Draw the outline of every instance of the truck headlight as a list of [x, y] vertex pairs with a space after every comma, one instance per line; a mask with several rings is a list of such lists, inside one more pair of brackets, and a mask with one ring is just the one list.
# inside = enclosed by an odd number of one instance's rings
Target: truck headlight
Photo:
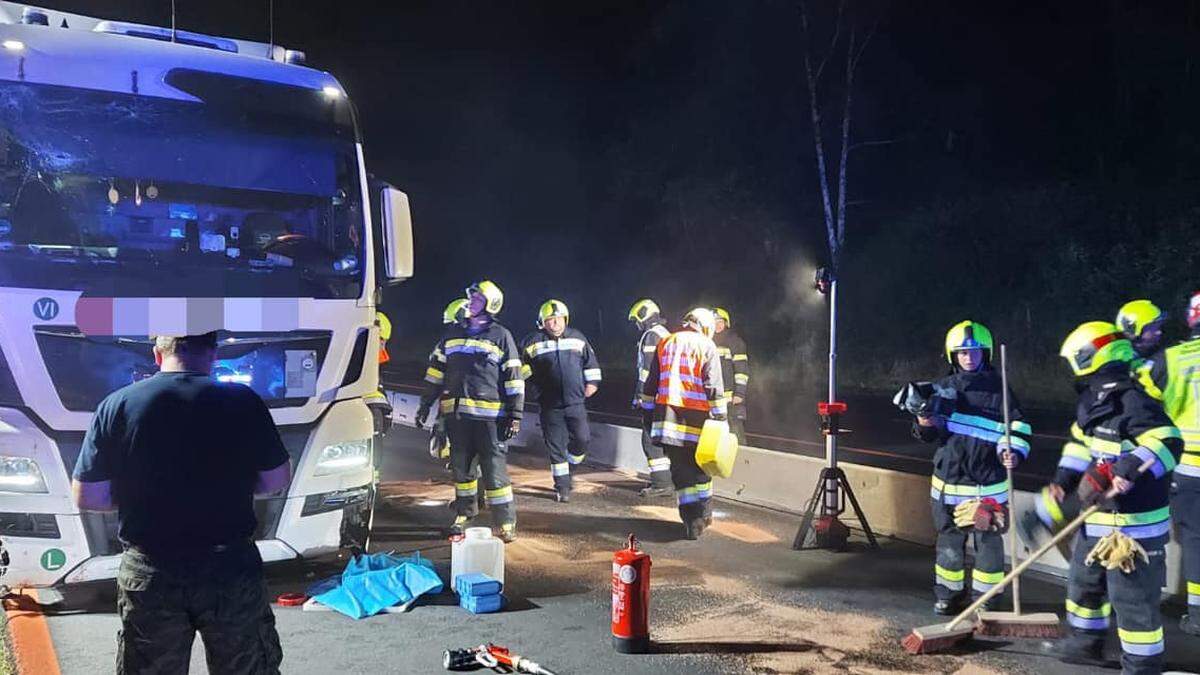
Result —
[[314, 476], [319, 476], [356, 471], [368, 467], [371, 461], [371, 442], [368, 438], [361, 440], [349, 441], [328, 445], [322, 451], [314, 472]]
[[42, 472], [35, 460], [23, 457], [0, 456], [0, 491], [31, 493], [48, 493]]

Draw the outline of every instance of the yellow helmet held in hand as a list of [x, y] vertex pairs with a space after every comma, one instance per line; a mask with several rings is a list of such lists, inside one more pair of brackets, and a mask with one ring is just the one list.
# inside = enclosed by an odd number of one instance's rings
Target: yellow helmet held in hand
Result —
[[566, 305], [561, 300], [551, 299], [543, 303], [539, 309], [537, 323], [537, 328], [543, 328], [545, 320], [557, 316], [563, 317], [569, 323], [569, 310]]
[[730, 315], [726, 309], [719, 307], [715, 307], [711, 309], [717, 319], [724, 321], [727, 327], [732, 327], [732, 323]]
[[381, 311], [377, 311], [375, 322], [379, 329], [379, 334], [382, 341], [386, 341], [389, 340], [392, 334], [392, 325], [386, 314]]
[[632, 305], [627, 320], [641, 323], [656, 315], [660, 314], [660, 308], [652, 299], [640, 299]]
[[1135, 340], [1141, 336], [1146, 327], [1154, 323], [1163, 321], [1166, 317], [1161, 309], [1149, 300], [1139, 299], [1127, 303], [1120, 308], [1115, 324], [1129, 340]]
[[954, 361], [953, 353], [973, 349], [979, 349], [984, 351], [989, 362], [991, 361], [993, 349], [993, 338], [990, 330], [981, 324], [970, 320], [965, 320], [953, 326], [947, 333], [945, 340], [945, 352], [947, 360], [953, 365]]
[[504, 296], [500, 288], [493, 282], [489, 280], [482, 280], [467, 288], [465, 292], [469, 302], [472, 293], [478, 293], [486, 299], [485, 312], [492, 315], [498, 314], [503, 306]]
[[450, 324], [458, 323], [466, 319], [469, 303], [468, 299], [462, 298], [456, 298], [447, 305], [443, 314], [443, 324]]
[[715, 316], [711, 309], [705, 308], [695, 308], [688, 312], [683, 318], [684, 324], [691, 326], [706, 336], [711, 338], [715, 332]]
[[1101, 321], [1093, 321], [1082, 324], [1069, 334], [1063, 343], [1059, 354], [1067, 360], [1075, 376], [1084, 376], [1095, 372], [1104, 366], [1114, 362], [1129, 363], [1134, 357], [1134, 351], [1131, 343], [1114, 324]]

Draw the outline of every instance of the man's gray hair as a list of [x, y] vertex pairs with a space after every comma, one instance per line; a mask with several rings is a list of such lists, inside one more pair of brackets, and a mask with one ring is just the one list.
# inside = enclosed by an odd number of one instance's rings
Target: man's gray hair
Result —
[[165, 355], [181, 354], [195, 355], [216, 349], [217, 341], [217, 335], [215, 331], [199, 335], [179, 336], [158, 335], [154, 336], [154, 343], [159, 352]]

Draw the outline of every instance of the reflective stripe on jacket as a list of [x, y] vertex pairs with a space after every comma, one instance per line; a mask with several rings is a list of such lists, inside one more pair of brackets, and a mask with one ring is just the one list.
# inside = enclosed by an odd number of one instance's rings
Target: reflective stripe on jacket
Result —
[[723, 382], [716, 347], [712, 340], [700, 333], [690, 330], [683, 330], [669, 336], [659, 344], [656, 359], [652, 361], [648, 376], [643, 386], [643, 409], [652, 409], [656, 406], [667, 406], [724, 415], [727, 411], [723, 390]]
[[650, 371], [650, 365], [657, 357], [657, 348], [660, 342], [671, 334], [660, 319], [654, 319], [652, 324], [643, 332], [638, 342], [638, 348], [636, 362], [636, 370], [637, 376], [634, 389], [633, 398], [634, 402], [638, 402], [641, 398], [642, 393]]
[[1147, 394], [1162, 402], [1164, 410], [1178, 428], [1183, 441], [1183, 453], [1175, 470], [1176, 480], [1200, 490], [1200, 335], [1193, 335], [1190, 339], [1168, 348], [1147, 360], [1136, 372], [1139, 382]]
[[520, 419], [523, 414], [525, 383], [521, 373], [521, 359], [514, 339], [509, 331], [498, 323], [493, 322], [484, 328], [473, 332], [462, 326], [450, 326], [431, 354], [426, 373], [426, 390], [422, 396], [422, 405], [431, 405], [440, 398], [440, 412], [479, 419], [495, 419], [501, 417]]
[[[924, 441], [941, 443], [934, 457], [934, 476], [945, 485], [953, 486], [975, 497], [975, 492], [1006, 483], [1007, 473], [1000, 460], [1004, 435], [1003, 394], [1000, 374], [985, 365], [981, 370], [973, 372], [957, 372], [938, 381], [940, 388], [954, 391], [953, 412], [940, 427], [922, 427], [914, 423], [914, 434]], [[1009, 392], [1012, 450], [1027, 458], [1032, 429], [1024, 419], [1017, 398]], [[949, 491], [937, 491], [937, 498], [943, 494], [954, 496]]]
[[1064, 446], [1053, 482], [1072, 492], [1089, 466], [1094, 462], [1115, 464], [1117, 475], [1133, 475], [1133, 470], [1149, 462], [1149, 469], [1135, 481], [1130, 491], [1115, 498], [1116, 511], [1096, 513], [1087, 519], [1085, 529], [1087, 536], [1099, 537], [1117, 529], [1136, 539], [1154, 538], [1168, 533], [1170, 529], [1169, 494], [1173, 471], [1177, 471], [1183, 444], [1182, 436], [1158, 403], [1133, 383], [1127, 369], [1115, 369], [1109, 372], [1100, 371], [1086, 380], [1087, 386], [1080, 394], [1075, 423], [1070, 427], [1071, 439]]
[[524, 337], [521, 343], [520, 352], [524, 364], [523, 373], [532, 387], [531, 393], [542, 407], [561, 407], [585, 404], [585, 389], [587, 384], [599, 385], [602, 378], [602, 373], [594, 350], [582, 332], [568, 327], [560, 337], [555, 338], [543, 330], [536, 331]]
[[731, 327], [715, 335], [713, 339], [718, 349], [718, 354], [721, 360], [723, 382], [725, 386], [725, 399], [731, 399], [736, 396], [745, 400], [750, 380], [749, 359], [745, 342]]

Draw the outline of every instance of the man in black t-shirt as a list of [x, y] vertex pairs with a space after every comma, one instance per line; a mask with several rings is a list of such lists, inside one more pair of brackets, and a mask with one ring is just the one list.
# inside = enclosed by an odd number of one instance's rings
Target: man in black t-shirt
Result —
[[187, 673], [194, 633], [202, 633], [210, 673], [278, 673], [282, 655], [262, 575], [262, 562], [252, 538], [256, 525], [253, 496], [286, 490], [291, 478], [291, 463], [265, 404], [252, 389], [240, 384], [219, 382], [209, 376], [216, 353], [216, 335], [209, 335], [155, 338], [154, 354], [160, 373], [112, 393], [98, 406], [74, 471], [73, 493], [81, 510], [118, 510], [119, 537], [125, 549], [118, 575], [118, 606], [123, 626], [118, 636], [117, 673]]

